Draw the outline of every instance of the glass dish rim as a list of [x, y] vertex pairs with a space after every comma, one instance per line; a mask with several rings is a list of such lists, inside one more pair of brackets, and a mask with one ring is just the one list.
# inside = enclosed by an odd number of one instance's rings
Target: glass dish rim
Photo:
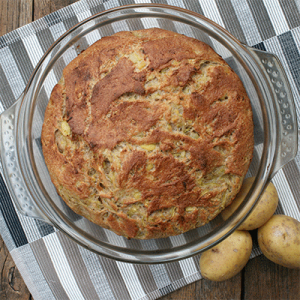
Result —
[[[80, 22], [71, 28], [50, 46], [33, 72], [31, 77], [26, 87], [21, 105], [24, 105], [23, 101], [25, 101], [26, 95], [29, 91], [34, 80], [36, 74], [44, 61], [54, 48], [57, 45], [67, 36], [78, 28], [94, 19], [107, 14], [125, 9], [138, 8], [155, 8], [175, 10], [187, 14], [192, 15], [197, 18], [208, 23], [210, 26], [215, 27], [237, 44], [243, 50], [248, 53], [248, 48], [223, 28], [209, 19], [197, 13], [181, 8], [168, 5], [158, 4], [131, 4], [110, 9], [94, 15]], [[145, 255], [146, 251], [143, 251], [141, 258], [137, 260], [133, 258], [129, 259], [122, 257], [114, 257], [106, 253], [101, 253], [88, 245], [86, 245], [78, 231], [71, 230], [72, 235], [70, 232], [70, 225], [66, 224], [69, 228], [62, 227], [60, 222], [52, 217], [53, 216], [46, 211], [46, 215], [50, 220], [51, 224], [58, 228], [78, 243], [87, 248], [99, 254], [122, 261], [140, 263], [158, 263], [177, 260], [189, 257], [205, 250], [213, 246], [215, 243], [220, 241], [230, 234], [243, 220], [251, 211], [247, 208], [248, 211], [240, 221], [233, 224], [231, 219], [224, 223], [228, 224], [226, 228], [230, 227], [225, 235], [200, 250], [196, 250], [198, 244], [193, 247], [194, 250], [186, 249], [191, 253], [186, 253], [179, 257], [165, 258], [165, 254], [157, 261], [151, 259], [151, 257], [160, 257], [158, 253], [147, 253], [150, 257], [150, 262]], [[258, 179], [263, 179], [259, 186], [260, 193], [256, 192], [253, 196], [253, 190], [249, 192], [247, 201], [249, 207], [249, 201], [252, 202], [252, 206], [254, 206], [255, 202], [259, 195], [262, 191], [268, 180], [268, 175], [270, 171], [264, 169], [261, 162], [256, 180], [253, 186], [257, 185]], [[41, 208], [40, 204], [34, 196], [33, 199], [41, 211], [45, 213], [45, 207]], [[270, 142], [265, 139], [263, 150], [266, 157], [266, 143]], [[108, 250], [116, 251], [114, 244]], [[177, 252], [178, 247], [167, 253]], [[17, 151], [19, 160], [21, 160], [20, 155], [21, 151]], [[21, 169], [23, 177], [26, 178], [25, 175]], [[242, 207], [239, 211], [247, 209]], [[18, 118], [18, 123], [20, 119], [20, 112]], [[29, 139], [31, 138], [31, 134], [29, 134]], [[28, 101], [32, 104], [32, 100]], [[17, 150], [21, 150], [20, 146]], [[33, 158], [31, 162], [35, 162]], [[266, 160], [264, 164], [268, 164]], [[135, 255], [139, 256], [137, 252]], [[32, 142], [27, 140], [28, 143]], [[65, 219], [64, 222], [68, 223]], [[243, 213], [239, 213], [240, 216]], [[179, 248], [185, 247], [185, 245]], [[126, 249], [127, 252], [130, 249]], [[90, 238], [88, 241], [91, 242]], [[249, 200], [250, 197], [252, 201]]]

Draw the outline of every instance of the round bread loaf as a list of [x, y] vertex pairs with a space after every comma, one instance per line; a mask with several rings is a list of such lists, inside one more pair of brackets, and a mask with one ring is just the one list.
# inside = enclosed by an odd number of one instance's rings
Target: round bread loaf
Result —
[[226, 62], [205, 43], [173, 32], [160, 29], [149, 29], [140, 31], [122, 32], [102, 38], [83, 52], [65, 68], [60, 82], [54, 87], [46, 110], [42, 132], [42, 142], [44, 157], [52, 180], [59, 194], [72, 210], [93, 222], [122, 236], [141, 239], [160, 238], [180, 234], [205, 224], [217, 216], [234, 198], [239, 190], [250, 163], [254, 146], [252, 112], [250, 102], [242, 83]]

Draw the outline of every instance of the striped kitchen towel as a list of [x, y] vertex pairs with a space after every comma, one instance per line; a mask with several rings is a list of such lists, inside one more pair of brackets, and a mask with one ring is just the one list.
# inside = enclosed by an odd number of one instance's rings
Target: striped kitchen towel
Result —
[[[156, 299], [194, 281], [202, 279], [198, 264], [199, 256], [167, 264], [149, 265], [139, 265], [120, 262], [100, 256], [78, 245], [57, 229], [41, 221], [23, 216], [15, 209], [3, 179], [0, 175], [0, 233], [3, 238], [34, 299], [102, 299]], [[251, 46], [274, 53], [279, 57], [287, 73], [295, 99], [297, 116], [300, 121], [300, 0], [294, 0], [137, 0], [112, 0], [106, 1], [82, 0], [16, 30], [0, 38], [0, 113], [10, 107], [21, 94], [34, 68], [43, 54], [58, 37], [71, 27], [89, 16], [110, 8], [131, 3], [162, 3], [186, 8], [204, 15], [225, 28], [241, 41]], [[284, 213], [293, 217], [300, 221], [300, 153], [294, 159], [278, 172], [273, 180], [279, 194], [280, 202], [276, 213]], [[259, 255], [259, 250], [255, 248], [251, 256]]]

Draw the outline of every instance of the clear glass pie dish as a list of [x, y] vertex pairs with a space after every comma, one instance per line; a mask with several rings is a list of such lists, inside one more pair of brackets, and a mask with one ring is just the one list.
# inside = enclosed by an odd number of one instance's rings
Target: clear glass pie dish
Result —
[[[81, 245], [97, 253], [117, 260], [135, 263], [163, 263], [186, 258], [199, 253], [218, 243], [232, 232], [249, 214], [265, 187], [277, 171], [288, 162], [295, 157], [297, 150], [297, 125], [296, 114], [291, 91], [284, 69], [276, 56], [244, 45], [218, 25], [196, 13], [179, 8], [163, 5], [138, 4], [115, 8], [90, 17], [73, 27], [55, 42], [44, 55], [34, 71], [23, 94], [16, 103], [1, 115], [1, 153], [2, 171], [11, 196], [18, 210], [26, 216], [42, 220], [56, 227]], [[247, 176], [255, 176], [255, 180], [245, 200], [231, 217], [225, 221], [219, 216], [205, 226], [174, 237], [152, 240], [128, 240], [96, 225], [71, 211], [58, 195], [52, 183], [43, 158], [41, 143], [41, 133], [45, 109], [54, 86], [61, 78], [64, 67], [82, 51], [102, 37], [124, 30], [136, 30], [157, 27], [178, 32], [198, 39], [210, 45], [218, 54], [222, 56], [242, 80], [252, 104], [254, 123], [255, 148], [253, 158]]]

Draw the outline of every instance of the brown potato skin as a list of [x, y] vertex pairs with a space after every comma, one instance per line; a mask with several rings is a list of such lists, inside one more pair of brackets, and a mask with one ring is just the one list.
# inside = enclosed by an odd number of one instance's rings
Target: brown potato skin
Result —
[[264, 255], [270, 260], [277, 264], [281, 265], [288, 268], [296, 269], [300, 269], [300, 222], [293, 218], [289, 216], [281, 215], [274, 215], [268, 222], [258, 229], [258, 240], [259, 246]]
[[[256, 229], [260, 227], [264, 224], [272, 217], [275, 212], [278, 205], [279, 200], [277, 191], [275, 187], [272, 182], [270, 182], [261, 196], [256, 205], [252, 211], [242, 224], [238, 228], [238, 230], [252, 230]], [[227, 207], [221, 214], [223, 219], [227, 220], [239, 206], [243, 201], [250, 189], [254, 181], [255, 177], [251, 177], [244, 180], [242, 187], [240, 191], [230, 206]]]
[[212, 248], [206, 251], [201, 255], [199, 264], [200, 264], [201, 275], [205, 278], [212, 281], [223, 281], [229, 279], [239, 273], [244, 267], [247, 263], [250, 257], [252, 249], [252, 237], [248, 231], [234, 231], [231, 235], [221, 242]]

